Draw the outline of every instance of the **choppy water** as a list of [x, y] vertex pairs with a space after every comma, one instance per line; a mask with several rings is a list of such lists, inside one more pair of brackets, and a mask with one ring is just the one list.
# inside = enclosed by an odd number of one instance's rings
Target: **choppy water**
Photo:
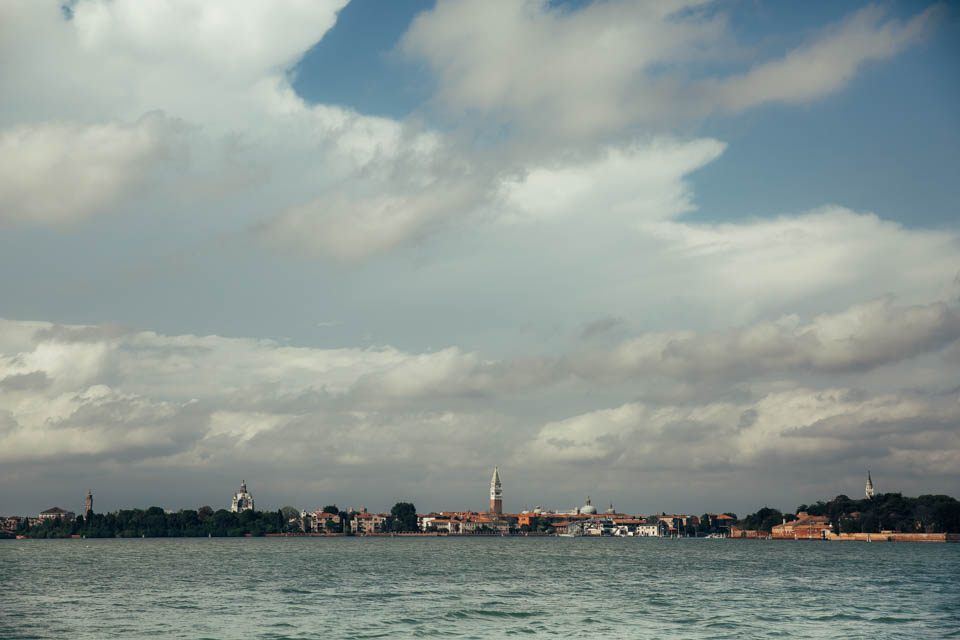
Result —
[[960, 545], [929, 544], [553, 538], [329, 538], [244, 539], [50, 540], [0, 541], [0, 638], [358, 638], [432, 636], [474, 638], [534, 635], [618, 638], [846, 637], [851, 638], [960, 637]]

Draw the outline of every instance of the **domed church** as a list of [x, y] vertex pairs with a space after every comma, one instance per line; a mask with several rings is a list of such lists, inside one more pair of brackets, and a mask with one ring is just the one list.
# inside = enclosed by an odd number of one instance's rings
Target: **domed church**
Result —
[[234, 512], [241, 512], [245, 510], [254, 510], [254, 500], [252, 496], [248, 491], [245, 481], [242, 481], [240, 491], [236, 493], [232, 500], [231, 511]]
[[596, 506], [592, 505], [591, 500], [589, 496], [587, 496], [585, 504], [579, 509], [579, 513], [583, 515], [596, 515], [598, 512]]

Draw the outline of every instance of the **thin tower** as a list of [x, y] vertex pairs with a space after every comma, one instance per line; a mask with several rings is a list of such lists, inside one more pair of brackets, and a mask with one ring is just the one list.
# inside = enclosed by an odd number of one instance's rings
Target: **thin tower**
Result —
[[874, 495], [875, 495], [875, 491], [870, 473], [868, 469], [868, 476], [865, 489], [865, 494], [867, 499], [873, 499]]
[[498, 470], [498, 467], [495, 467], [491, 481], [490, 490], [490, 512], [498, 515], [502, 514], [502, 486]]
[[86, 496], [84, 504], [83, 517], [86, 522], [89, 516], [93, 511], [93, 500], [92, 491], [88, 490], [88, 494]]

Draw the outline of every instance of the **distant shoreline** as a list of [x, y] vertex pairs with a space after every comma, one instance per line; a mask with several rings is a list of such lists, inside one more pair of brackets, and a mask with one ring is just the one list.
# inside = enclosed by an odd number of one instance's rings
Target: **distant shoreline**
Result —
[[[276, 533], [257, 536], [250, 534], [239, 536], [142, 536], [86, 537], [78, 535], [67, 537], [35, 538], [20, 536], [0, 539], [1, 540], [136, 540], [140, 539], [159, 540], [245, 539], [250, 538], [446, 538], [469, 539], [506, 538], [560, 538], [571, 537], [552, 534], [453, 534], [433, 532], [381, 533], [349, 536], [341, 533], [330, 534], [304, 533]], [[861, 534], [836, 534], [830, 538], [746, 537], [713, 538], [713, 540], [780, 542], [882, 542], [905, 543], [960, 543], [960, 534], [934, 534], [865, 533]], [[573, 537], [588, 539], [644, 539], [670, 541], [683, 540], [706, 540], [710, 538], [693, 536], [677, 538], [661, 536], [608, 536], [582, 535]]]

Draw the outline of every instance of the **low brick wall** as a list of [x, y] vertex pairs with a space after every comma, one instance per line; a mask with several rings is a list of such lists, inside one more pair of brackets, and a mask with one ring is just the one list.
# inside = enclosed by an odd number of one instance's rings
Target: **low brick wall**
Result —
[[930, 533], [845, 533], [831, 535], [830, 539], [840, 541], [865, 541], [878, 542], [882, 541], [895, 542], [960, 542], [960, 534]]

